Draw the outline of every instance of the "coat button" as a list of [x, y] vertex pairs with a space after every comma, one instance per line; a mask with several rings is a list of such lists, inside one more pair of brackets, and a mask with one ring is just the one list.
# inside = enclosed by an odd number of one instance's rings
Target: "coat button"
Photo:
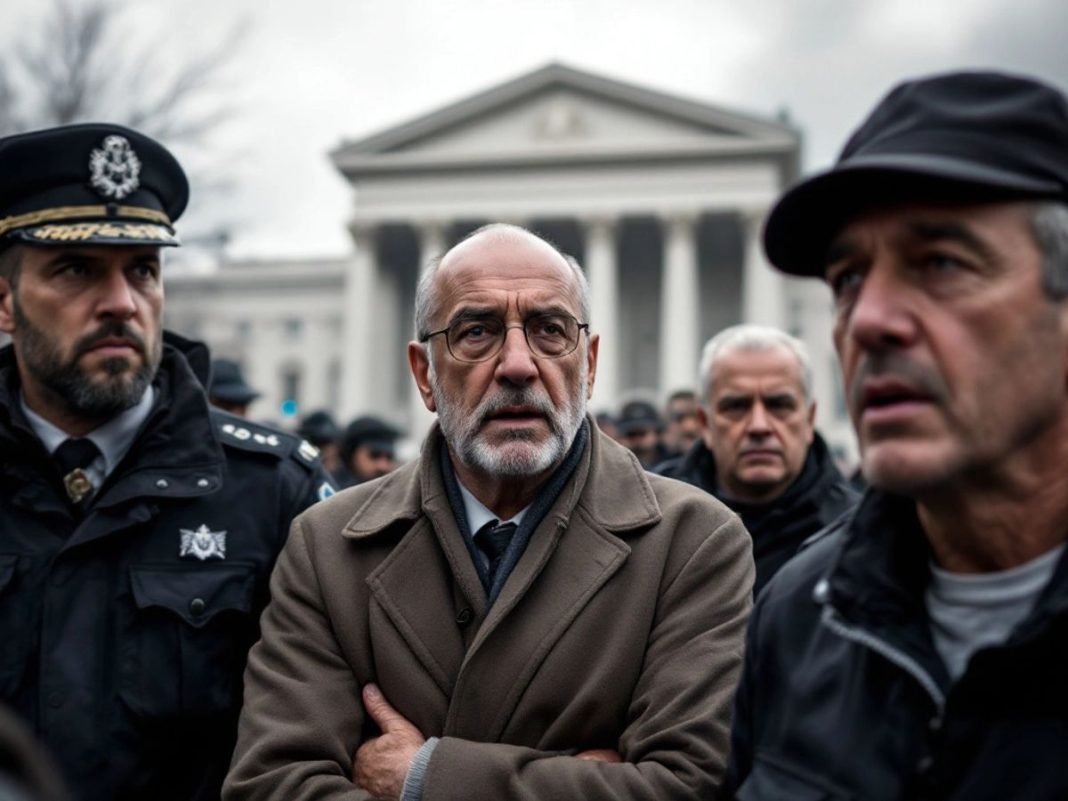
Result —
[[820, 579], [813, 589], [813, 600], [819, 604], [825, 604], [829, 602], [830, 598], [830, 587], [827, 579]]
[[47, 696], [47, 702], [50, 708], [57, 709], [62, 707], [65, 701], [65, 696], [62, 692], [54, 691]]
[[206, 607], [206, 603], [203, 599], [198, 597], [192, 600], [189, 605], [190, 612], [195, 616], [200, 616], [204, 611]]
[[474, 616], [472, 611], [469, 607], [464, 607], [458, 611], [455, 618], [455, 622], [462, 628], [468, 626], [472, 621]]

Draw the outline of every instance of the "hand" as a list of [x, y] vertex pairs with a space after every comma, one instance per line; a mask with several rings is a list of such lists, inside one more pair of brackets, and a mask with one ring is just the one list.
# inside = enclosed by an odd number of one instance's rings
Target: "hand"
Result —
[[424, 735], [391, 706], [375, 684], [366, 684], [362, 692], [363, 702], [367, 713], [381, 729], [382, 735], [368, 740], [361, 745], [354, 756], [353, 781], [378, 799], [399, 799], [409, 766], [416, 753], [425, 742]]
[[596, 761], [610, 763], [620, 763], [623, 761], [621, 756], [617, 751], [610, 749], [593, 749], [577, 753], [575, 758], [588, 761]]

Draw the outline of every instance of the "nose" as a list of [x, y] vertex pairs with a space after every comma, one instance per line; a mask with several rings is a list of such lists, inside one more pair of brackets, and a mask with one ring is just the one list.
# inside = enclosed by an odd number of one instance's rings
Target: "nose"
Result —
[[107, 272], [101, 279], [100, 292], [97, 309], [99, 315], [119, 318], [125, 320], [130, 318], [136, 313], [137, 305], [126, 273], [120, 269], [115, 269]]
[[762, 401], [757, 399], [753, 404], [746, 429], [746, 433], [751, 437], [759, 438], [771, 432], [770, 422], [767, 411]]
[[533, 355], [526, 340], [523, 328], [519, 326], [511, 326], [506, 329], [504, 342], [498, 358], [496, 373], [498, 380], [510, 383], [517, 386], [526, 386], [534, 380], [538, 373]]
[[905, 347], [912, 342], [917, 330], [917, 322], [907, 303], [908, 288], [896, 276], [891, 266], [884, 263], [877, 263], [872, 266], [859, 288], [858, 293], [845, 317], [839, 320], [839, 325], [844, 328], [842, 333], [866, 350], [874, 351]]

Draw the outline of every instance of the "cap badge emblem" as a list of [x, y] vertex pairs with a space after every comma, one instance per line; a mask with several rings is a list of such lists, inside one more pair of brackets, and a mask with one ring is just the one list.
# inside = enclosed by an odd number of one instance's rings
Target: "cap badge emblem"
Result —
[[179, 557], [192, 556], [202, 561], [212, 558], [226, 559], [226, 531], [213, 532], [205, 525], [200, 525], [196, 530], [180, 529], [181, 539]]
[[104, 197], [121, 200], [140, 187], [139, 177], [141, 169], [141, 162], [126, 138], [120, 135], [109, 135], [103, 141], [102, 146], [91, 151], [89, 164], [90, 170], [90, 184]]

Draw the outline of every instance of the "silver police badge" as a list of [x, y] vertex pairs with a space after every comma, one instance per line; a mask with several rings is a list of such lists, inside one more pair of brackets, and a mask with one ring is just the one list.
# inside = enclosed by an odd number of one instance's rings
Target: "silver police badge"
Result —
[[181, 538], [179, 557], [192, 556], [202, 561], [212, 558], [225, 559], [226, 551], [226, 531], [214, 532], [210, 530], [203, 524], [194, 531], [180, 528]]
[[120, 135], [109, 135], [104, 140], [100, 148], [94, 149], [90, 155], [90, 184], [104, 197], [120, 200], [126, 197], [138, 188], [141, 162], [126, 138]]

